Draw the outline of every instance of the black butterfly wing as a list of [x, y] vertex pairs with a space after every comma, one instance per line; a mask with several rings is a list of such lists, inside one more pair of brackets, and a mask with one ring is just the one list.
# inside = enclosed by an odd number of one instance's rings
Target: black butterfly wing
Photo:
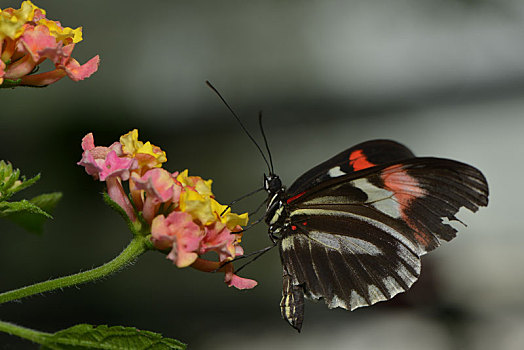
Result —
[[320, 183], [333, 178], [350, 174], [354, 172], [378, 165], [395, 162], [416, 157], [408, 148], [401, 144], [390, 140], [371, 140], [356, 145], [334, 156], [326, 161], [311, 169], [294, 181], [287, 191], [290, 198], [299, 195], [308, 189], [313, 187]]
[[284, 284], [282, 314], [291, 325], [299, 329], [303, 316], [303, 310], [285, 302], [291, 292], [294, 300], [300, 300], [299, 291], [315, 299], [324, 298], [329, 307], [342, 307], [351, 310], [391, 298], [395, 295], [406, 290], [417, 280], [420, 270], [420, 256], [438, 246], [442, 240], [452, 240], [457, 230], [444, 221], [457, 220], [455, 215], [462, 206], [472, 211], [487, 205], [488, 189], [486, 180], [480, 171], [466, 164], [446, 159], [432, 158], [412, 158], [401, 162], [380, 165], [324, 181], [307, 190], [300, 196], [288, 202], [290, 222], [283, 233], [280, 245], [280, 252], [285, 276], [289, 276], [290, 286], [287, 290]]
[[293, 219], [301, 219], [302, 223], [297, 222], [296, 229], [285, 232], [280, 247], [280, 252], [284, 274], [283, 300], [281, 304], [283, 317], [295, 328], [300, 329], [303, 317], [303, 301], [297, 305], [293, 302], [302, 300], [304, 294], [313, 299], [324, 299], [329, 308], [341, 307], [350, 310], [392, 298], [397, 294], [406, 290], [417, 280], [420, 272], [420, 260], [415, 245], [404, 238], [399, 232], [396, 223], [391, 220], [388, 224], [367, 217], [376, 215], [364, 210], [358, 214], [351, 214], [348, 207], [339, 207], [335, 216], [331, 210], [321, 213], [298, 215]]

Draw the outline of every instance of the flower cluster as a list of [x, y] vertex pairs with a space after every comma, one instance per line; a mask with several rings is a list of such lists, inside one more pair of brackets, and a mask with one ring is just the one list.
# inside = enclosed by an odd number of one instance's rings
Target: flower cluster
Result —
[[[108, 194], [125, 212], [132, 222], [145, 224], [150, 230], [152, 244], [157, 249], [168, 253], [167, 258], [171, 260], [179, 267], [191, 266], [200, 270], [209, 272], [219, 270], [225, 272], [225, 282], [229, 285], [241, 289], [253, 288], [257, 283], [253, 280], [242, 278], [234, 274], [232, 263], [224, 264], [243, 254], [240, 244], [242, 227], [248, 223], [248, 213], [239, 215], [231, 212], [230, 208], [216, 201], [211, 189], [212, 180], [205, 180], [197, 176], [189, 176], [187, 171], [171, 173], [161, 167], [167, 160], [165, 152], [148, 142], [144, 143], [138, 140], [138, 133], [136, 129], [122, 136], [109, 147], [95, 146], [92, 133], [85, 136], [82, 141], [83, 155], [78, 164], [84, 166], [87, 173], [99, 180], [106, 182]], [[218, 256], [218, 261], [211, 261], [200, 257], [207, 252], [215, 252]], [[129, 194], [128, 196], [121, 182], [128, 181]]]
[[[7, 8], [0, 11], [0, 87], [29, 86], [46, 86], [57, 81], [66, 76], [75, 81], [80, 81], [90, 76], [97, 71], [99, 63], [99, 55], [95, 56], [83, 65], [70, 56], [76, 44], [82, 40], [82, 27], [74, 29], [62, 26], [60, 22], [47, 19], [45, 10], [36, 6], [29, 1], [24, 1], [19, 9]], [[33, 74], [46, 58], [53, 62], [55, 69], [48, 72]]]

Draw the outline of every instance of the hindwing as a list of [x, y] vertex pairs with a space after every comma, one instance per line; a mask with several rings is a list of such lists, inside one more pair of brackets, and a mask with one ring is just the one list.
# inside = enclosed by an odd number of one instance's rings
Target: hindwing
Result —
[[330, 308], [340, 307], [350, 310], [363, 306], [368, 306], [380, 301], [389, 299], [400, 292], [407, 290], [420, 275], [420, 261], [416, 246], [401, 234], [405, 227], [369, 208], [351, 208], [347, 205], [331, 209], [316, 209], [306, 210], [294, 216], [293, 221], [297, 220], [295, 225], [283, 235], [280, 247], [281, 258], [284, 268], [292, 277], [293, 284], [302, 287], [307, 296], [316, 299], [323, 298]]

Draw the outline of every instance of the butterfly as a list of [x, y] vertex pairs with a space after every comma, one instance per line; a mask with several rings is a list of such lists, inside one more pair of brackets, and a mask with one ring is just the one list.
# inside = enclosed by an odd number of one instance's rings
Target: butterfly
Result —
[[[467, 164], [448, 159], [429, 157], [416, 157], [405, 145], [389, 140], [374, 140], [361, 143], [338, 154], [303, 174], [287, 190], [273, 170], [271, 155], [262, 125], [262, 114], [259, 115], [260, 130], [264, 140], [268, 158], [233, 110], [213, 85], [206, 80], [207, 85], [217, 94], [258, 149], [269, 169], [269, 174], [264, 176], [264, 186], [240, 198], [244, 198], [261, 190], [267, 191], [266, 210], [263, 219], [269, 227], [268, 232], [274, 246], [278, 246], [283, 270], [283, 288], [280, 306], [282, 317], [294, 328], [300, 332], [304, 318], [304, 299], [324, 300], [330, 309], [339, 307], [350, 310], [388, 300], [409, 289], [418, 278], [421, 270], [421, 257], [439, 246], [442, 241], [451, 241], [458, 231], [449, 223], [453, 221], [462, 222], [455, 216], [462, 206], [475, 213], [481, 206], [487, 206], [489, 192], [486, 178], [479, 170]], [[271, 246], [262, 250], [256, 258], [268, 250]]]
[[372, 140], [357, 145], [338, 154], [303, 174], [287, 190], [282, 184], [280, 178], [271, 171], [265, 176], [264, 187], [268, 195], [266, 211], [264, 218], [269, 227], [269, 235], [279, 248], [283, 272], [283, 287], [281, 305], [281, 316], [294, 328], [300, 332], [304, 317], [304, 298], [323, 299], [329, 308], [339, 307], [351, 310], [393, 298], [397, 294], [408, 290], [418, 278], [421, 270], [421, 256], [438, 247], [442, 241], [451, 241], [458, 231], [448, 223], [459, 220], [454, 216], [463, 206], [473, 212], [488, 204], [488, 184], [482, 173], [472, 166], [453, 160], [428, 157], [416, 157], [405, 145], [389, 140]]

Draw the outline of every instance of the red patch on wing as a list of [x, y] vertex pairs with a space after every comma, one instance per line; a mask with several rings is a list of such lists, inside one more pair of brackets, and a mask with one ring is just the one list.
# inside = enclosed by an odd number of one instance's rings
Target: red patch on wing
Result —
[[298, 194], [288, 199], [287, 199], [286, 203], [287, 201], [287, 205], [288, 204], [297, 199], [306, 193], [306, 191], [303, 192]]
[[375, 166], [376, 165], [368, 161], [362, 150], [356, 150], [351, 153], [349, 159], [349, 165], [352, 166], [355, 171], [357, 171], [371, 167]]
[[291, 228], [293, 231], [297, 229], [297, 228], [295, 225], [291, 225]]
[[426, 232], [420, 230], [416, 222], [409, 217], [406, 213], [406, 209], [410, 207], [410, 203], [417, 198], [426, 196], [426, 192], [415, 178], [409, 175], [406, 170], [402, 169], [402, 165], [395, 165], [384, 169], [381, 174], [382, 179], [386, 189], [394, 193], [393, 197], [399, 205], [399, 208], [402, 219], [415, 231], [415, 237], [420, 244], [427, 247], [432, 241], [432, 237]]

